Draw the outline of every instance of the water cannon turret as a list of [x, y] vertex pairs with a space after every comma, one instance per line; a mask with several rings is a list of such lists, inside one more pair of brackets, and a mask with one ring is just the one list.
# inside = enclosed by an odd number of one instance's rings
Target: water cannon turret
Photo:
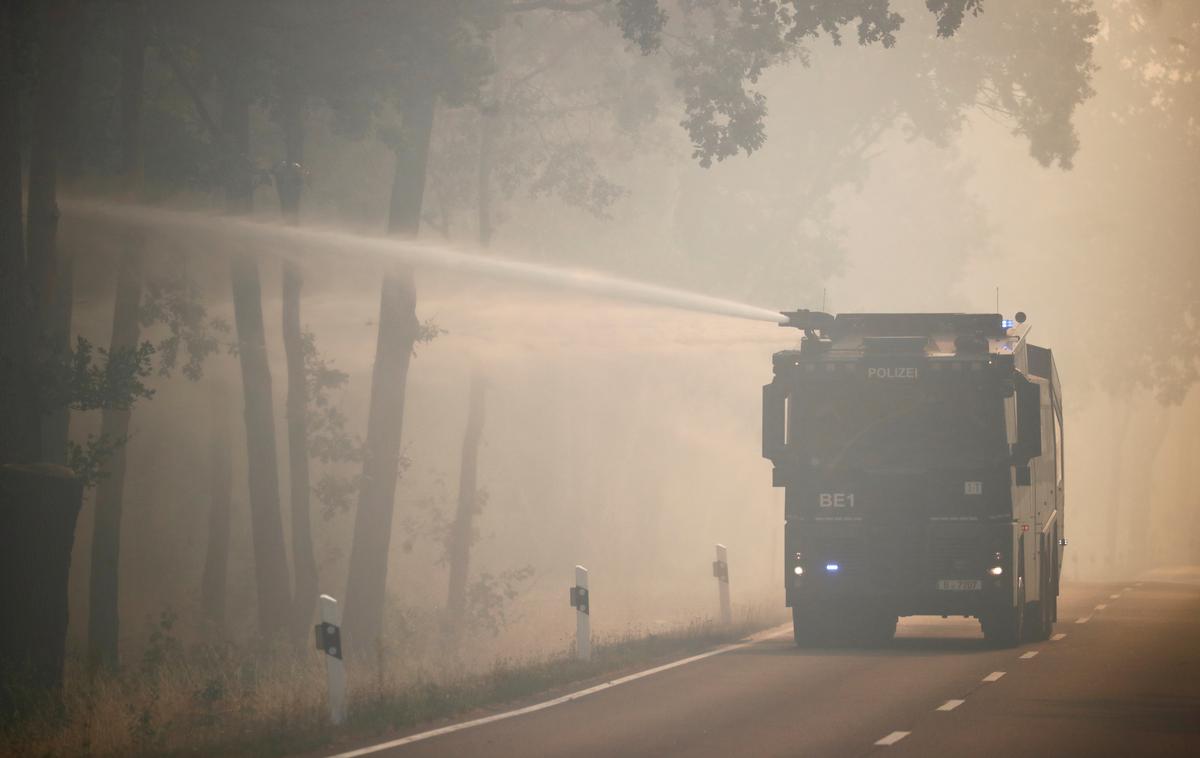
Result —
[[821, 335], [827, 333], [834, 323], [834, 316], [827, 313], [805, 309], [800, 309], [795, 311], [785, 311], [781, 313], [787, 320], [780, 323], [780, 326], [796, 328], [804, 331], [806, 335]]

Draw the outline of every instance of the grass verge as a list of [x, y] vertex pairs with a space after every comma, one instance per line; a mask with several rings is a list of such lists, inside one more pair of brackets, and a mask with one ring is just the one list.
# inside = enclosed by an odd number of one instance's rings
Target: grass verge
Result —
[[30, 719], [0, 725], [0, 744], [6, 754], [43, 756], [182, 755], [266, 756], [317, 753], [330, 748], [357, 745], [476, 715], [486, 710], [540, 700], [734, 641], [783, 621], [778, 614], [751, 610], [727, 628], [702, 620], [660, 634], [635, 631], [595, 642], [591, 661], [577, 661], [569, 651], [538, 658], [500, 660], [483, 670], [450, 672], [443, 668], [393, 674], [371, 666], [352, 668], [348, 723], [336, 729], [327, 720], [323, 666], [317, 654], [298, 656], [280, 651], [251, 658], [230, 649], [170, 657], [145, 667], [115, 675], [88, 677], [79, 665], [73, 666], [61, 702], [42, 709]]

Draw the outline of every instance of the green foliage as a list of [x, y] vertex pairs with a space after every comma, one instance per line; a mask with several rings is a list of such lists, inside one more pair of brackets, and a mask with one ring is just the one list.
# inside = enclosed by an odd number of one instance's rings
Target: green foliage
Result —
[[169, 376], [178, 364], [181, 348], [188, 358], [182, 368], [183, 375], [194, 382], [203, 376], [203, 361], [221, 347], [221, 339], [231, 331], [225, 320], [209, 318], [198, 284], [185, 274], [176, 274], [146, 281], [144, 296], [140, 307], [139, 318], [143, 327], [152, 327], [161, 323], [169, 333], [157, 343], [156, 350], [159, 357], [159, 376]]
[[792, 5], [792, 14], [781, 12], [781, 17], [792, 25], [786, 36], [793, 41], [805, 37], [819, 37], [822, 32], [828, 34], [835, 45], [841, 45], [841, 29], [857, 21], [857, 36], [860, 44], [866, 45], [878, 42], [889, 48], [896, 44], [895, 33], [904, 22], [904, 17], [890, 9], [890, 0], [819, 0], [804, 2], [797, 1], [785, 5]]
[[427, 319], [419, 323], [417, 336], [415, 340], [415, 344], [428, 344], [440, 336], [449, 332], [437, 324], [435, 320], [431, 319]]
[[304, 330], [301, 335], [301, 350], [303, 358], [306, 396], [311, 404], [318, 408], [331, 408], [328, 394], [331, 391], [343, 389], [349, 378], [348, 374], [333, 367], [319, 352], [316, 345], [315, 336], [311, 331]]
[[144, 341], [135, 348], [121, 349], [114, 351], [94, 347], [87, 338], [77, 337], [75, 347], [60, 354], [48, 357], [40, 368], [41, 401], [44, 409], [67, 408], [78, 411], [101, 409], [128, 410], [137, 400], [153, 398], [154, 391], [143, 382], [152, 372], [152, 357], [157, 350], [151, 343]]
[[[323, 518], [329, 520], [351, 510], [362, 483], [361, 465], [367, 453], [367, 446], [361, 438], [351, 436], [347, 430], [347, 418], [331, 398], [331, 392], [343, 390], [348, 380], [348, 374], [337, 369], [321, 355], [312, 332], [303, 331], [302, 339], [308, 407], [307, 448], [311, 458], [323, 465], [311, 489], [320, 504]], [[428, 342], [442, 332], [433, 322], [424, 322], [418, 342]], [[411, 463], [404, 455], [397, 462], [401, 475]]]
[[938, 37], [949, 37], [954, 35], [962, 25], [966, 13], [976, 16], [983, 12], [983, 0], [926, 0], [926, 6], [936, 16], [938, 24]]
[[705, 2], [695, 4], [694, 10], [683, 20], [681, 32], [687, 43], [671, 57], [677, 84], [683, 99], [684, 117], [681, 123], [693, 144], [693, 156], [704, 168], [741, 152], [751, 154], [765, 143], [766, 97], [746, 86], [755, 84], [767, 67], [785, 62], [800, 52], [787, 41], [787, 28], [792, 16], [777, 3], [731, 3]]
[[668, 17], [659, 6], [657, 0], [617, 0], [618, 26], [624, 38], [636, 44], [643, 54], [649, 54], [658, 50], [661, 44], [661, 36]]
[[487, 632], [494, 636], [504, 629], [508, 622], [508, 609], [512, 601], [516, 600], [534, 576], [535, 572], [532, 566], [528, 565], [504, 571], [497, 575], [485, 571], [467, 588], [466, 613], [468, 620], [468, 628]]
[[102, 479], [107, 478], [109, 473], [105, 468], [106, 463], [117, 450], [127, 444], [129, 437], [117, 437], [106, 434], [97, 435], [89, 434], [82, 445], [72, 440], [67, 440], [67, 465], [83, 483], [85, 487], [93, 487]]
[[583, 209], [600, 219], [611, 218], [609, 210], [619, 199], [627, 195], [628, 191], [605, 178], [600, 172], [596, 159], [583, 144], [575, 143], [559, 146], [551, 152], [542, 167], [540, 173], [529, 186], [529, 193], [532, 198], [553, 194], [569, 205]]

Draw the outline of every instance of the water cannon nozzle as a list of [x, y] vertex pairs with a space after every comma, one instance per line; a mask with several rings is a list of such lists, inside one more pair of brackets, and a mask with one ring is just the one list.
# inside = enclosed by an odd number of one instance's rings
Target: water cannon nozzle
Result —
[[800, 329], [806, 333], [825, 332], [830, 329], [834, 321], [834, 316], [827, 313], [805, 309], [801, 309], [794, 311], [785, 311], [781, 313], [787, 320], [780, 323], [780, 326]]

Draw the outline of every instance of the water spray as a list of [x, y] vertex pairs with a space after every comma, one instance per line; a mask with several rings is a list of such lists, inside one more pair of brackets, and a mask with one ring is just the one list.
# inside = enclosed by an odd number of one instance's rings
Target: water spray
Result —
[[308, 227], [300, 228], [231, 217], [83, 200], [64, 199], [60, 204], [74, 215], [152, 228], [168, 227], [247, 239], [259, 238], [286, 247], [286, 255], [294, 255], [301, 250], [327, 255], [354, 249], [382, 260], [424, 268], [482, 275], [497, 279], [565, 289], [599, 297], [772, 323], [785, 323], [789, 318], [778, 312], [746, 304], [657, 285], [631, 281], [606, 274], [468, 253], [457, 249], [422, 241], [357, 235], [333, 230]]

